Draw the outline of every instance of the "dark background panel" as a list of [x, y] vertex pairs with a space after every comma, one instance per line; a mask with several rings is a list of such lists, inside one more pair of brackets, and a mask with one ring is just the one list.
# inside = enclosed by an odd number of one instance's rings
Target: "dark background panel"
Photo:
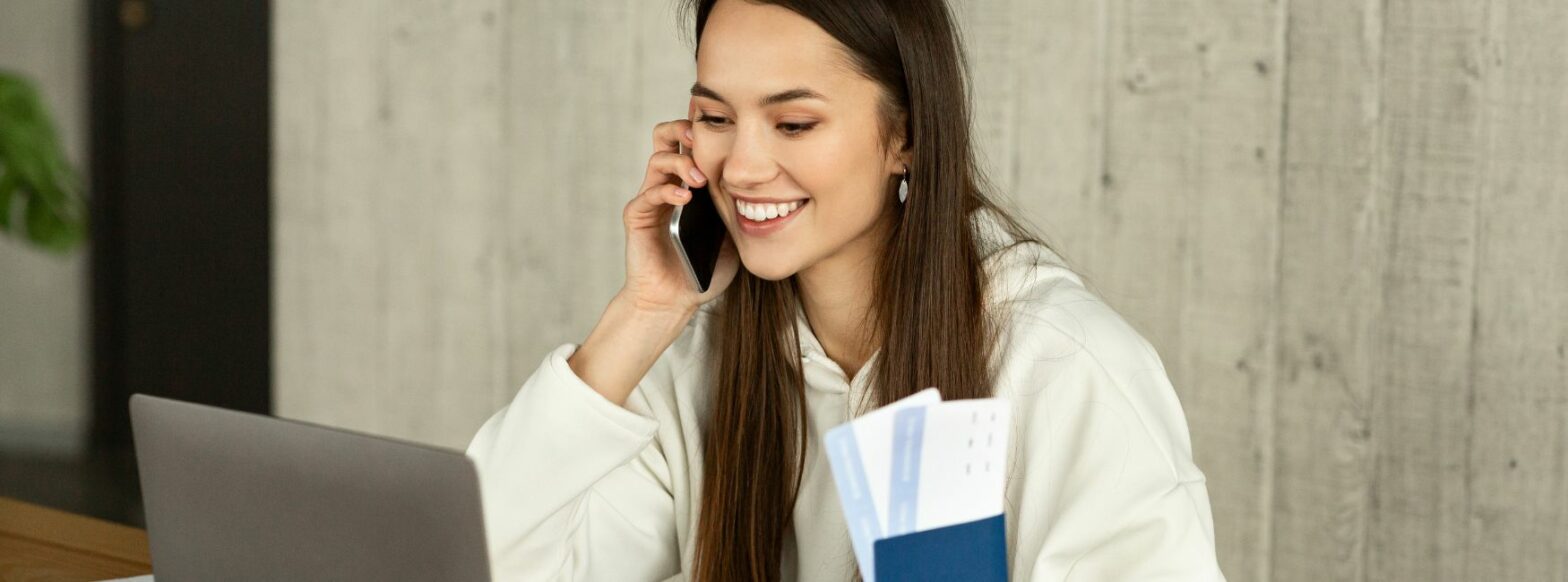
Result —
[[131, 0], [90, 2], [91, 177], [92, 417], [89, 453], [77, 460], [0, 459], [0, 472], [11, 496], [126, 523], [143, 525], [127, 405], [130, 394], [147, 393], [261, 413], [271, 412], [270, 299], [270, 2], [254, 0]]

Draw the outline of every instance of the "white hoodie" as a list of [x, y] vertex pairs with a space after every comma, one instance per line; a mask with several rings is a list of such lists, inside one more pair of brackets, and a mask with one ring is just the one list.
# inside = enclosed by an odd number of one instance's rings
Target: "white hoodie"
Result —
[[[976, 215], [990, 284], [988, 300], [1007, 314], [996, 356], [995, 395], [1012, 401], [1013, 415], [1005, 514], [1010, 578], [1017, 580], [1223, 580], [1216, 559], [1211, 511], [1203, 473], [1194, 465], [1185, 417], [1157, 352], [1124, 319], [1089, 291], [1053, 251], [1034, 243], [1013, 245], [988, 212]], [[467, 450], [479, 468], [493, 573], [497, 580], [650, 581], [684, 578], [693, 558], [702, 474], [699, 423], [708, 414], [705, 364], [711, 304], [702, 307], [620, 407], [603, 397], [578, 378], [566, 363], [579, 344], [565, 343], [549, 353], [512, 400], [481, 427]], [[854, 578], [855, 559], [827, 460], [816, 446], [824, 432], [853, 418], [851, 402], [861, 402], [876, 355], [850, 380], [826, 354], [797, 310], [811, 437], [802, 484], [783, 556], [783, 581], [844, 581]]]

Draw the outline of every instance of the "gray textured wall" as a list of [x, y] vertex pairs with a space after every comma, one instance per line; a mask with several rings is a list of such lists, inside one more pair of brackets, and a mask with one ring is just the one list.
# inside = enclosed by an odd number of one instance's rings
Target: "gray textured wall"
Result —
[[[83, 448], [88, 409], [88, 299], [86, 246], [65, 257], [40, 251], [9, 236], [0, 235], [0, 450], [66, 456]], [[22, 74], [34, 82], [53, 118], [66, 156], [87, 179], [87, 25], [84, 1], [78, 0], [0, 0], [0, 69]]]
[[[1568, 574], [1568, 51], [1568, 4], [1558, 0], [1209, 0], [1198, 2], [1031, 0], [957, 0], [974, 69], [978, 141], [998, 185], [1159, 349], [1187, 410], [1199, 463], [1208, 475], [1223, 566], [1233, 580], [1387, 580], [1564, 579]], [[682, 117], [694, 69], [665, 0], [324, 2], [276, 1], [277, 397], [283, 415], [459, 447], [556, 343], [581, 340], [621, 281], [623, 251], [618, 211], [644, 172], [653, 123]]]

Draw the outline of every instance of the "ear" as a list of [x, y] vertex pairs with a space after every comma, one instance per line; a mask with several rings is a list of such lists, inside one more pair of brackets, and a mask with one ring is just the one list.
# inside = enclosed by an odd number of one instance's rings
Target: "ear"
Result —
[[906, 149], [902, 149], [889, 152], [887, 163], [887, 173], [895, 175], [902, 174], [907, 166], [912, 166], [912, 155], [910, 151]]
[[895, 126], [894, 134], [890, 139], [890, 146], [887, 150], [889, 154], [889, 172], [895, 174], [902, 173], [905, 166], [912, 164], [912, 146], [905, 131], [907, 123], [907, 114], [901, 114]]

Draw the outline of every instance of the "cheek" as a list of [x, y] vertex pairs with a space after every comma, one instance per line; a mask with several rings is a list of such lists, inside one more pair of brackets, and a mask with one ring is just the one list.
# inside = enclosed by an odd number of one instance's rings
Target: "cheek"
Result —
[[813, 197], [813, 221], [820, 230], [814, 235], [839, 243], [857, 235], [876, 220], [885, 207], [878, 194], [884, 187], [874, 172], [867, 172], [867, 168], [880, 167], [874, 157], [856, 154], [821, 159], [819, 169], [805, 174], [819, 179], [816, 183], [802, 184]]
[[707, 177], [711, 178], [717, 174], [720, 166], [721, 154], [719, 154], [720, 148], [704, 144], [703, 148], [694, 148], [687, 152], [699, 170]]
[[871, 189], [856, 179], [856, 183], [843, 183], [833, 186], [831, 190], [814, 199], [813, 205], [817, 207], [813, 213], [814, 236], [824, 243], [841, 244], [853, 238], [875, 223], [884, 208]]

